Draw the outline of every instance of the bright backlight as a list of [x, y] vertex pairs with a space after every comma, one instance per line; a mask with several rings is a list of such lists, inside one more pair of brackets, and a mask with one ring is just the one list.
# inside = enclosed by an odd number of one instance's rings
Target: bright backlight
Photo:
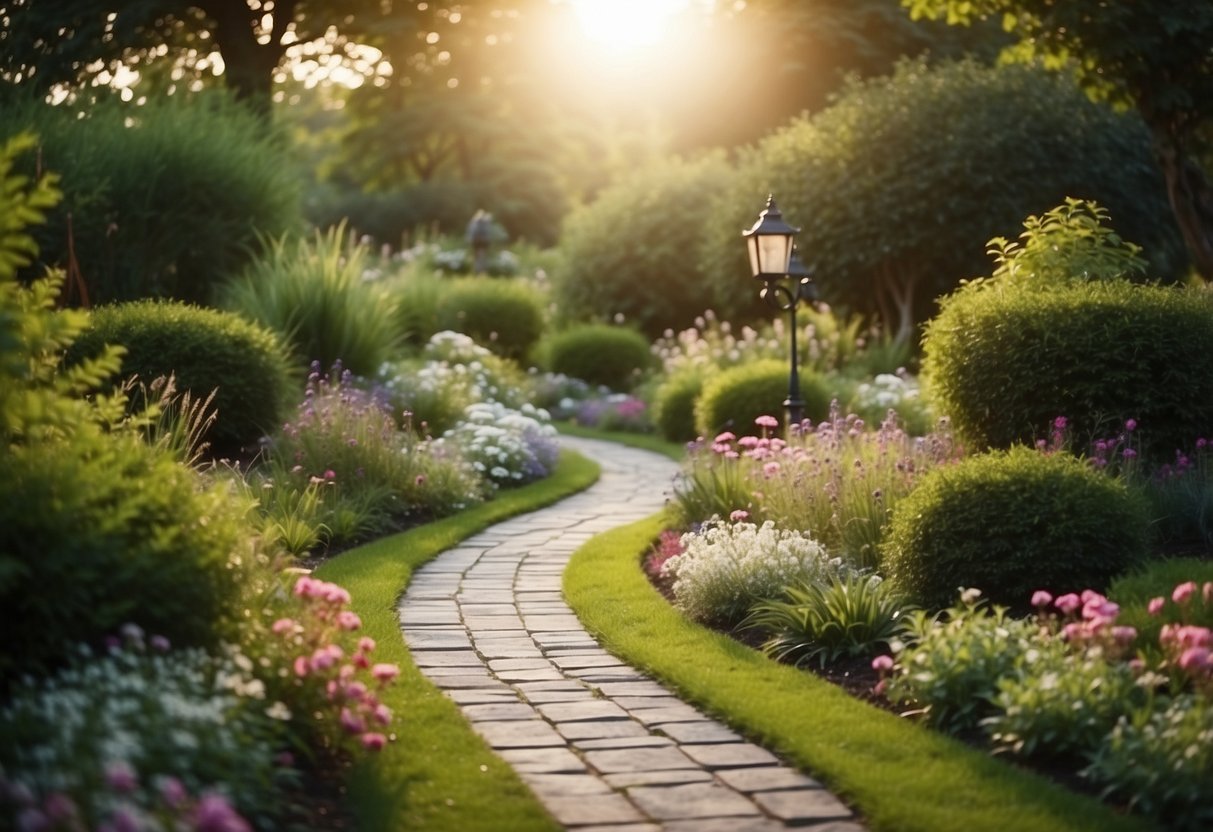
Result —
[[686, 8], [690, 0], [569, 0], [584, 33], [587, 37], [605, 47], [622, 51], [656, 44], [662, 37], [669, 18]]

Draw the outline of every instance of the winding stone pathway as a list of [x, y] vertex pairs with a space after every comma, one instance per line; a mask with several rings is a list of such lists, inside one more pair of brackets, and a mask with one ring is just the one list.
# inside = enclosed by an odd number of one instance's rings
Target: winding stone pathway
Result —
[[818, 783], [677, 698], [671, 692], [599, 647], [562, 599], [561, 574], [571, 554], [594, 535], [646, 517], [661, 509], [676, 470], [675, 464], [658, 455], [609, 443], [564, 437], [561, 442], [595, 461], [603, 468], [600, 480], [587, 490], [547, 508], [497, 524], [438, 556], [416, 572], [398, 611], [406, 642], [423, 673], [459, 705], [477, 732], [518, 772], [554, 817], [567, 828], [583, 832], [747, 832], [809, 827], [816, 832], [863, 832], [851, 811]]

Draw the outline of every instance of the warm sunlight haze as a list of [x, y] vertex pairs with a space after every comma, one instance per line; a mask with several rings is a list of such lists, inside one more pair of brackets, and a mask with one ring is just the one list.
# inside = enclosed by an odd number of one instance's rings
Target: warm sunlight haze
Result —
[[570, 0], [579, 23], [585, 35], [594, 42], [611, 50], [623, 51], [656, 44], [663, 36], [669, 19], [687, 8], [689, 0]]

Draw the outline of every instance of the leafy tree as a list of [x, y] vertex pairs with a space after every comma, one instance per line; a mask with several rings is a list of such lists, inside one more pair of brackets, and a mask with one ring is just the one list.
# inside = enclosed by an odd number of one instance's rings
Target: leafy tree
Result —
[[317, 42], [321, 51], [339, 55], [352, 53], [358, 43], [383, 44], [391, 41], [409, 45], [419, 31], [423, 38], [432, 19], [449, 11], [440, 5], [372, 0], [100, 0], [14, 0], [0, 14], [0, 77], [47, 92], [59, 85], [76, 86], [94, 77], [107, 80], [120, 66], [139, 71], [163, 59], [192, 68], [205, 67], [210, 51], [221, 53], [225, 81], [239, 96], [268, 109], [272, 83], [292, 43]]
[[797, 240], [804, 262], [815, 267], [823, 298], [875, 316], [904, 344], [912, 335], [915, 322], [931, 316], [935, 297], [985, 269], [986, 241], [1019, 225], [1023, 216], [1041, 212], [1069, 197], [1094, 199], [1107, 208], [1126, 237], [1146, 247], [1155, 276], [1174, 278], [1182, 270], [1183, 247], [1166, 208], [1164, 188], [1150, 154], [1149, 138], [1139, 119], [1090, 101], [1071, 81], [1027, 66], [985, 67], [970, 60], [932, 68], [921, 60], [902, 63], [891, 78], [851, 83], [831, 108], [776, 132], [747, 156], [731, 193], [719, 202], [701, 253], [701, 266], [721, 299], [718, 309], [759, 309], [738, 232], [752, 223], [767, 193], [773, 191], [787, 221], [804, 229]]
[[1213, 4], [1202, 2], [1176, 3], [1168, 0], [902, 0], [914, 16], [964, 25], [990, 18], [1001, 18], [1004, 27], [1020, 39], [1007, 53], [1009, 58], [1023, 60], [1042, 59], [1047, 67], [1073, 70], [1090, 95], [1135, 107], [1147, 125], [1165, 178], [1169, 200], [1196, 267], [1205, 278], [1213, 281], [1213, 187], [1197, 160], [1208, 155], [1213, 117]]

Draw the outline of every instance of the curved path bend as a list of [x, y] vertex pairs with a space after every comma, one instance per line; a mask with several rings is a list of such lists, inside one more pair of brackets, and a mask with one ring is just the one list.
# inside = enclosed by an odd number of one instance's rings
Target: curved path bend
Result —
[[589, 489], [542, 510], [497, 524], [438, 556], [415, 573], [398, 610], [405, 640], [420, 670], [459, 705], [475, 730], [516, 770], [560, 824], [578, 832], [752, 832], [808, 827], [816, 832], [863, 832], [851, 811], [818, 783], [674, 696], [669, 690], [607, 652], [592, 639], [563, 600], [560, 577], [572, 553], [596, 534], [649, 516], [662, 508], [677, 466], [654, 453], [591, 440], [562, 437], [563, 444], [594, 460], [603, 468], [599, 481]]

